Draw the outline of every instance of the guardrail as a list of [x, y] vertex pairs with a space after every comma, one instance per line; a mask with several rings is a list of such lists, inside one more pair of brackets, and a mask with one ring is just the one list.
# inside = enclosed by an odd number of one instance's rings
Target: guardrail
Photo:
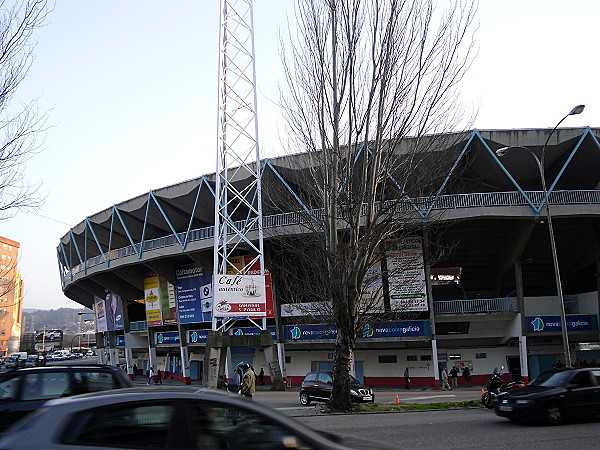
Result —
[[[445, 195], [434, 197], [422, 197], [393, 200], [386, 202], [387, 206], [392, 202], [398, 203], [401, 211], [412, 211], [423, 214], [430, 210], [442, 210], [463, 208], [509, 206], [531, 206], [521, 192], [495, 192], [493, 193], [480, 193]], [[143, 247], [143, 252], [179, 245], [178, 239], [173, 235], [148, 240], [138, 244], [117, 249], [88, 259], [85, 263], [85, 269], [90, 268], [114, 260], [134, 255]], [[319, 218], [323, 217], [323, 210], [317, 209], [306, 211], [299, 211], [263, 216], [263, 225], [264, 229], [296, 225], [307, 223], [313, 220], [311, 216]], [[600, 191], [596, 190], [586, 191], [552, 191], [548, 197], [551, 204], [573, 205], [578, 204], [600, 204]], [[194, 242], [214, 238], [214, 226], [191, 230], [186, 242]], [[78, 264], [63, 273], [63, 287], [69, 278], [85, 270], [83, 264]], [[526, 195], [533, 204], [541, 204], [544, 198], [543, 191], [525, 191]], [[186, 232], [176, 234], [181, 242], [186, 240]], [[245, 221], [239, 221], [234, 224], [240, 229], [247, 225]], [[250, 227], [251, 231], [257, 229], [257, 224]]]
[[450, 301], [434, 301], [434, 310], [435, 314], [459, 314], [482, 313], [505, 312], [518, 312], [517, 298], [513, 297], [505, 297], [503, 298], [479, 299], [449, 300]]

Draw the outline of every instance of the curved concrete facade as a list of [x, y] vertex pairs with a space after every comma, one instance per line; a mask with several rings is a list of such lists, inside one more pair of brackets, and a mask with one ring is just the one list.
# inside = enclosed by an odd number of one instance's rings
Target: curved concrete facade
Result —
[[[470, 348], [470, 361], [475, 361], [489, 349], [501, 358], [519, 358], [519, 344], [510, 345], [511, 339], [530, 335], [529, 347], [541, 355], [559, 356], [560, 332], [543, 336], [550, 344], [550, 351], [535, 343], [536, 335], [523, 329], [527, 317], [538, 315], [556, 316], [554, 275], [539, 174], [532, 158], [525, 152], [498, 159], [493, 151], [506, 146], [523, 146], [540, 150], [552, 130], [546, 129], [478, 130], [448, 134], [431, 153], [441, 161], [438, 187], [427, 197], [408, 198], [405, 205], [415, 219], [441, 225], [437, 241], [454, 249], [434, 264], [432, 269], [461, 267], [460, 286], [432, 286], [438, 349], [443, 345], [448, 356], [455, 349]], [[90, 308], [95, 297], [103, 297], [106, 290], [118, 293], [127, 306], [144, 297], [143, 277], [146, 272], [157, 272], [173, 283], [175, 268], [192, 262], [212, 268], [214, 196], [214, 173], [153, 191], [89, 216], [61, 238], [57, 251], [64, 295]], [[553, 133], [546, 152], [546, 181], [549, 191], [564, 292], [571, 303], [569, 313], [595, 317], [595, 328], [574, 334], [573, 344], [598, 342], [597, 267], [600, 263], [600, 161], [599, 128], [563, 128]], [[381, 339], [364, 346], [372, 352], [363, 356], [365, 380], [375, 384], [401, 384], [399, 373], [387, 372], [384, 363], [371, 361], [374, 351], [390, 356], [396, 351], [397, 364], [420, 367], [411, 379], [431, 383], [434, 373], [425, 370], [427, 355], [435, 351], [430, 344], [436, 337], [429, 335], [422, 338]], [[306, 233], [301, 224], [305, 211], [302, 204], [277, 208], [277, 195], [271, 196], [264, 210], [265, 246], [269, 247], [269, 237]], [[299, 154], [263, 161], [263, 193], [293, 193], [291, 186], [297, 185], [296, 168], [302, 165], [303, 154]], [[286, 343], [287, 355], [298, 355], [303, 362], [295, 369], [294, 356], [288, 366], [288, 378], [300, 377], [306, 368], [326, 367], [329, 342], [325, 341]], [[460, 308], [470, 302], [517, 297], [521, 291], [524, 300], [508, 306], [495, 306], [479, 311], [479, 306], [461, 312]], [[485, 378], [499, 362], [478, 361], [482, 369], [475, 368], [475, 377], [481, 371]], [[140, 322], [139, 309], [128, 313], [130, 322]], [[314, 360], [307, 354], [309, 350], [325, 352]], [[468, 332], [461, 331], [459, 323], [469, 322]], [[282, 317], [280, 326], [295, 322]], [[245, 180], [234, 180], [242, 186]]]

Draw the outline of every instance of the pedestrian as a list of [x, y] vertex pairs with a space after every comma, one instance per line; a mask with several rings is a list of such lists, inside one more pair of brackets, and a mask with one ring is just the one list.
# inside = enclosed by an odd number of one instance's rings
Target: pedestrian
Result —
[[405, 389], [410, 389], [410, 383], [409, 372], [409, 368], [407, 367], [404, 372], [405, 385]]
[[455, 365], [454, 365], [450, 371], [451, 381], [452, 383], [452, 387], [457, 387], [458, 383], [458, 372]]
[[468, 367], [465, 367], [463, 371], [463, 378], [464, 376], [466, 386], [470, 387], [472, 385], [470, 384], [471, 376], [470, 371]]
[[135, 380], [135, 378], [137, 371], [137, 364], [134, 363], [133, 368], [133, 377]]
[[255, 391], [255, 386], [256, 380], [254, 372], [247, 363], [242, 361], [238, 365], [239, 372], [241, 373], [241, 385], [240, 394], [251, 400]]
[[162, 378], [161, 371], [159, 370], [157, 370], [156, 380], [155, 381], [155, 385], [159, 385], [158, 384], [162, 385]]
[[154, 379], [154, 371], [152, 366], [151, 366], [148, 373], [148, 379], [147, 383], [149, 386]]
[[446, 368], [443, 368], [441, 375], [441, 390], [443, 391], [447, 389], [448, 390], [452, 390], [448, 382], [448, 374], [446, 370]]
[[260, 382], [261, 386], [264, 386], [264, 377], [265, 373], [264, 372], [264, 368], [261, 367], [261, 369], [259, 375]]

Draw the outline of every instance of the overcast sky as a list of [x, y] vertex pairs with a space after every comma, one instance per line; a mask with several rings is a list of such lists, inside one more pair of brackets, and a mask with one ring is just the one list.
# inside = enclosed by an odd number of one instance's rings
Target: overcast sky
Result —
[[[26, 284], [25, 308], [80, 307], [62, 294], [55, 253], [59, 238], [88, 216], [148, 191], [215, 171], [218, 67], [219, 0], [58, 0], [47, 26], [37, 33], [36, 60], [18, 94], [18, 100], [38, 99], [39, 111], [50, 110], [51, 129], [46, 134], [44, 150], [27, 164], [27, 177], [31, 182], [41, 181], [48, 197], [39, 215], [19, 213], [16, 217], [0, 223], [0, 235], [21, 243], [20, 269]], [[596, 0], [518, 0], [482, 1], [479, 10], [479, 53], [464, 82], [462, 101], [480, 110], [474, 125], [478, 129], [553, 127], [575, 104], [587, 104], [583, 114], [567, 118], [563, 126], [600, 126], [600, 92], [598, 88], [597, 19], [600, 15], [600, 3]], [[254, 10], [259, 116], [259, 134], [263, 156], [279, 155], [276, 125], [281, 120], [275, 102], [281, 64], [277, 50], [277, 31], [285, 25], [293, 0], [255, 0]]]

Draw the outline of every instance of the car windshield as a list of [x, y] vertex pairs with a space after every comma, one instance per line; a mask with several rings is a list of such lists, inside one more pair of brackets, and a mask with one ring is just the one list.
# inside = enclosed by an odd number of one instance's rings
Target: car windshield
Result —
[[15, 356], [10, 356], [5, 360], [8, 361], [13, 361], [17, 359], [19, 359]]
[[571, 372], [567, 371], [561, 372], [545, 372], [540, 375], [528, 384], [531, 386], [556, 387], [564, 385], [571, 375]]

